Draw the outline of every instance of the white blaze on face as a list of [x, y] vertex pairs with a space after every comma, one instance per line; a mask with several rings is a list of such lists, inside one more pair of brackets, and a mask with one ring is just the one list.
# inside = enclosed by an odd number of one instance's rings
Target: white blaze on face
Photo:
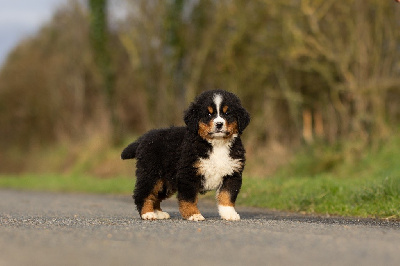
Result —
[[213, 100], [216, 106], [217, 110], [217, 113], [219, 117], [220, 115], [220, 108], [223, 98], [220, 94], [214, 94], [214, 96]]
[[223, 125], [224, 126], [220, 129], [223, 131], [226, 131], [226, 124], [225, 119], [224, 119], [220, 116], [220, 112], [221, 104], [223, 100], [223, 97], [219, 94], [215, 94], [213, 98], [213, 100], [216, 106], [217, 113], [217, 117], [213, 120], [214, 130], [215, 132], [216, 130], [216, 124], [218, 123], [222, 123]]

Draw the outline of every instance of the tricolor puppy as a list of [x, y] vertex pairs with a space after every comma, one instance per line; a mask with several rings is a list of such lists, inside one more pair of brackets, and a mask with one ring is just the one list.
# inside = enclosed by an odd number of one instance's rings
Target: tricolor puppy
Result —
[[174, 127], [163, 129], [151, 130], [126, 147], [121, 154], [122, 159], [137, 158], [136, 183], [133, 198], [142, 219], [167, 219], [171, 216], [161, 210], [160, 203], [177, 192], [180, 213], [184, 219], [195, 221], [205, 220], [197, 206], [198, 194], [213, 190], [217, 191], [218, 210], [222, 219], [229, 220], [239, 220], [240, 216], [234, 209], [236, 199], [242, 184], [242, 173], [245, 162], [245, 150], [241, 141], [240, 136], [251, 120], [247, 111], [243, 108], [239, 99], [232, 93], [221, 90], [213, 90], [204, 92], [196, 98], [185, 112], [184, 117], [186, 127]]

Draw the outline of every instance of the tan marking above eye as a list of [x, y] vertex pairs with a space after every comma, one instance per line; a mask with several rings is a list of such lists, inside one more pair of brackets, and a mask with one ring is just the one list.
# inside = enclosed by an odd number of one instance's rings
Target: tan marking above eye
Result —
[[225, 105], [222, 110], [224, 112], [222, 113], [226, 113], [228, 109], [228, 106]]
[[210, 114], [213, 114], [214, 111], [212, 107], [210, 106], [208, 106], [208, 110]]

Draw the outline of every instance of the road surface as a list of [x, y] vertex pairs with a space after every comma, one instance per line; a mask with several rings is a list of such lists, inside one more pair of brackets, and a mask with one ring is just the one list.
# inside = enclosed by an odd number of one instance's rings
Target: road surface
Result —
[[304, 216], [251, 208], [236, 208], [243, 219], [235, 223], [219, 220], [216, 207], [213, 203], [201, 201], [200, 209], [207, 221], [201, 222], [190, 222], [181, 219], [175, 200], [168, 201], [163, 209], [171, 214], [172, 219], [164, 221], [144, 221], [140, 220], [129, 195], [119, 196], [47, 193], [6, 190], [0, 190], [0, 265], [186, 265], [373, 265], [400, 265], [400, 223], [383, 221]]

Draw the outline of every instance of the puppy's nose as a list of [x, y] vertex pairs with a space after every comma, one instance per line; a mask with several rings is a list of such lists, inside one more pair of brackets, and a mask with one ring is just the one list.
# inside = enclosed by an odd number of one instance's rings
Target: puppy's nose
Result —
[[219, 130], [223, 127], [223, 123], [222, 122], [218, 122], [214, 125], [217, 127], [215, 128]]

